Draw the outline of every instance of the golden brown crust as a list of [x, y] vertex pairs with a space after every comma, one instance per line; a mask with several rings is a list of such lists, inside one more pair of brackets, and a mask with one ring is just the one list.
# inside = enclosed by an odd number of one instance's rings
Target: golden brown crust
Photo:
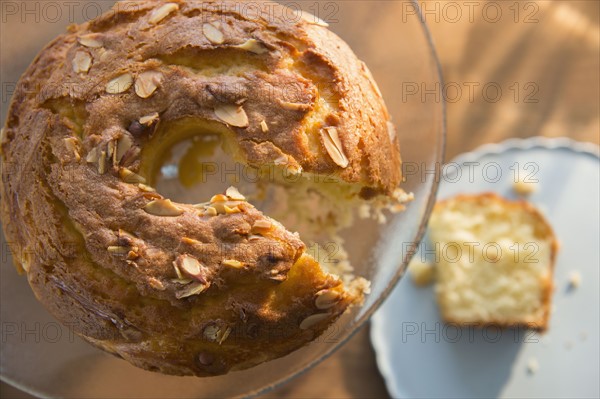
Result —
[[[169, 135], [168, 127], [186, 118], [205, 129], [215, 129], [227, 137], [234, 157], [248, 165], [285, 164], [293, 170], [334, 175], [339, 181], [357, 185], [361, 192], [390, 194], [400, 181], [400, 157], [384, 103], [365, 65], [358, 61], [347, 45], [327, 29], [304, 19], [288, 21], [281, 5], [260, 2], [264, 14], [251, 17], [239, 11], [240, 2], [139, 1], [114, 10], [55, 39], [40, 53], [23, 76], [14, 95], [0, 147], [5, 175], [1, 186], [3, 226], [18, 267], [24, 269], [36, 295], [54, 315], [93, 344], [144, 368], [172, 374], [213, 375], [247, 367], [289, 353], [317, 336], [358, 297], [345, 289], [339, 279], [324, 273], [316, 262], [304, 255], [305, 246], [299, 238], [243, 200], [225, 196], [197, 206], [171, 203], [139, 182], [150, 181], [148, 150]], [[199, 266], [198, 273], [178, 275], [185, 257]], [[321, 294], [335, 297], [324, 309], [315, 302]]]
[[488, 205], [491, 203], [501, 204], [505, 209], [521, 209], [533, 217], [536, 230], [536, 235], [542, 238], [550, 241], [550, 252], [549, 277], [542, 282], [542, 305], [543, 309], [542, 316], [537, 320], [525, 323], [521, 322], [509, 322], [501, 320], [495, 320], [477, 323], [470, 323], [454, 319], [448, 315], [442, 314], [445, 322], [450, 323], [467, 326], [472, 326], [480, 328], [492, 327], [505, 328], [525, 328], [542, 332], [547, 331], [551, 311], [552, 299], [552, 295], [554, 288], [553, 278], [556, 258], [559, 247], [559, 243], [550, 224], [543, 214], [534, 206], [527, 201], [522, 199], [516, 200], [508, 200], [498, 194], [491, 192], [476, 194], [460, 194], [450, 198], [443, 200], [437, 202], [434, 208], [434, 212], [438, 212], [451, 203], [460, 202], [470, 202], [477, 205]]

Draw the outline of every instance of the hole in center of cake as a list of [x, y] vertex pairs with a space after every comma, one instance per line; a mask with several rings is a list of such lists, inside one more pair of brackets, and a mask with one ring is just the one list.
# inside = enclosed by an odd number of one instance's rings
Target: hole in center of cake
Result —
[[231, 154], [233, 149], [228, 148], [227, 136], [232, 136], [232, 132], [222, 124], [200, 120], [196, 118], [184, 118], [179, 120], [167, 122], [158, 126], [156, 131], [142, 152], [140, 172], [159, 193], [175, 202], [192, 204], [207, 201], [215, 194], [224, 192], [228, 187], [235, 184], [240, 175], [239, 170], [244, 166], [235, 160]]
[[158, 192], [176, 202], [185, 203], [195, 203], [205, 201], [213, 195], [224, 192], [230, 185], [236, 185], [242, 165], [234, 161], [222, 148], [223, 140], [221, 135], [212, 133], [202, 133], [177, 143], [162, 154], [159, 165], [155, 168], [154, 185]]
[[294, 174], [284, 167], [273, 164], [263, 166], [259, 169], [239, 162], [245, 158], [240, 149], [234, 132], [221, 123], [195, 118], [183, 118], [179, 120], [162, 123], [145, 146], [141, 155], [140, 173], [160, 194], [174, 202], [192, 204], [208, 201], [213, 195], [224, 192], [229, 186], [235, 186], [254, 206], [292, 231], [298, 231], [301, 238], [310, 248], [309, 252], [328, 269], [346, 276], [351, 269], [339, 233], [351, 227], [354, 213], [360, 204], [355, 194], [357, 188], [339, 181], [332, 181], [331, 176], [320, 176], [308, 173]]

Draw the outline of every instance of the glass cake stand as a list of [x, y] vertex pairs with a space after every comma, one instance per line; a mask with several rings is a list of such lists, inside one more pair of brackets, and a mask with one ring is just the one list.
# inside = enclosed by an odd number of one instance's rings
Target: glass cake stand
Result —
[[[400, 186], [415, 197], [404, 212], [389, 217], [385, 225], [362, 220], [342, 233], [356, 274], [371, 280], [371, 291], [363, 306], [354, 308], [341, 317], [331, 328], [315, 341], [284, 357], [250, 369], [210, 378], [176, 377], [141, 370], [124, 361], [96, 349], [72, 334], [68, 327], [60, 324], [37, 302], [24, 277], [16, 274], [3, 234], [2, 239], [0, 276], [2, 337], [1, 341], [0, 372], [2, 380], [30, 394], [42, 397], [84, 398], [88, 397], [117, 398], [191, 398], [252, 396], [285, 382], [326, 358], [351, 337], [369, 318], [387, 296], [404, 273], [413, 247], [421, 240], [435, 197], [439, 180], [438, 175], [443, 157], [445, 137], [444, 105], [442, 99], [440, 70], [427, 28], [421, 20], [417, 3], [405, 1], [369, 1], [331, 2], [300, 2], [301, 7], [329, 22], [331, 29], [348, 42], [359, 57], [367, 63], [380, 87], [394, 121], [400, 141], [406, 179]], [[48, 37], [40, 34], [36, 49], [41, 49]], [[298, 8], [298, 2], [289, 4]]]

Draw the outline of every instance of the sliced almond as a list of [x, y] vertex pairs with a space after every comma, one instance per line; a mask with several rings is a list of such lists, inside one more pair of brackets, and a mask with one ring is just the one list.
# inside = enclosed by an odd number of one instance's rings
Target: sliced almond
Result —
[[116, 77], [107, 83], [106, 88], [106, 92], [110, 94], [117, 94], [122, 93], [126, 91], [130, 88], [133, 83], [133, 78], [130, 73], [126, 73]]
[[216, 44], [222, 44], [224, 41], [224, 37], [222, 32], [214, 25], [210, 23], [205, 23], [203, 26], [203, 32], [205, 36], [211, 43]]
[[327, 313], [318, 313], [307, 317], [301, 322], [299, 327], [300, 329], [305, 330], [310, 328], [329, 318], [330, 315]]
[[207, 206], [204, 211], [204, 214], [202, 215], [209, 216], [217, 216], [218, 214], [218, 212], [216, 208], [211, 206]]
[[309, 104], [301, 103], [296, 103], [284, 101], [280, 101], [280, 103], [283, 108], [287, 110], [298, 111], [305, 111], [311, 108]]
[[164, 291], [165, 289], [165, 287], [161, 281], [153, 277], [149, 277], [148, 280], [149, 285], [153, 288], [160, 291]]
[[120, 168], [119, 169], [119, 176], [124, 182], [132, 184], [145, 183], [146, 181], [143, 177], [139, 175], [127, 168], [123, 167], [122, 167]]
[[203, 243], [199, 241], [198, 240], [187, 237], [182, 237], [182, 242], [189, 245], [199, 245]]
[[269, 51], [268, 50], [261, 42], [260, 42], [254, 39], [248, 39], [243, 43], [239, 45], [232, 46], [232, 47], [251, 52], [257, 54], [263, 54]]
[[113, 155], [116, 151], [116, 140], [112, 140], [108, 142], [107, 147], [107, 158], [112, 158]]
[[197, 295], [209, 288], [209, 284], [205, 284], [198, 282], [197, 283], [193, 283], [188, 285], [187, 287], [180, 291], [175, 293], [176, 299], [180, 299], [194, 295]]
[[261, 130], [264, 132], [262, 133], [267, 133], [269, 130], [269, 128], [265, 120], [263, 120], [260, 122]]
[[217, 202], [211, 205], [216, 210], [217, 214], [226, 214], [227, 212], [225, 208], [226, 208], [226, 203], [224, 202]]
[[156, 190], [150, 186], [149, 186], [145, 184], [139, 183], [138, 186], [142, 191], [147, 192], [155, 192]]
[[120, 162], [127, 151], [132, 147], [133, 143], [132, 139], [131, 138], [128, 134], [124, 134], [117, 140], [116, 157], [117, 161]]
[[179, 256], [173, 263], [174, 267], [179, 278], [191, 278], [204, 284], [208, 284], [207, 279], [207, 269], [195, 258], [188, 254], [184, 254]]
[[201, 265], [199, 261], [193, 257], [186, 255], [181, 260], [180, 268], [182, 272], [194, 278], [203, 277], [201, 274]]
[[106, 164], [107, 156], [106, 151], [102, 150], [100, 153], [98, 160], [98, 173], [100, 174], [104, 174], [106, 171]]
[[232, 330], [230, 327], [226, 327], [228, 328], [221, 328], [217, 336], [217, 341], [220, 346], [226, 339], [227, 339], [230, 334]]
[[107, 248], [108, 252], [109, 252], [116, 255], [125, 255], [130, 251], [130, 247], [120, 246], [110, 246]]
[[100, 155], [98, 147], [95, 147], [90, 150], [86, 156], [86, 162], [91, 163], [97, 163]]
[[139, 118], [139, 123], [146, 126], [150, 126], [159, 120], [159, 116], [158, 112], [154, 112], [154, 113]]
[[88, 34], [82, 36], [78, 38], [78, 42], [82, 45], [89, 48], [99, 48], [103, 46], [102, 42], [98, 39], [100, 37], [96, 34]]
[[86, 51], [77, 51], [72, 61], [72, 68], [75, 73], [87, 73], [91, 67], [92, 63], [92, 59], [90, 54]]
[[97, 53], [99, 57], [99, 60], [103, 62], [108, 60], [110, 58], [111, 54], [112, 53], [106, 50], [106, 49], [102, 47], [97, 50]]
[[390, 139], [390, 141], [394, 141], [396, 137], [396, 129], [394, 125], [391, 121], [388, 121], [386, 122], [388, 134]]
[[324, 27], [328, 27], [329, 25], [327, 22], [309, 12], [301, 10], [296, 11], [299, 12], [302, 19], [303, 20], [310, 24]]
[[340, 294], [336, 291], [332, 290], [326, 290], [328, 289], [319, 291], [316, 295], [315, 306], [319, 309], [323, 310], [328, 309], [334, 306], [342, 299]]
[[210, 202], [212, 203], [225, 202], [229, 199], [228, 198], [226, 195], [221, 194], [217, 194], [212, 197], [211, 198]]
[[148, 21], [152, 24], [157, 24], [160, 22], [170, 14], [175, 11], [179, 9], [178, 4], [174, 3], [166, 3], [152, 12]]
[[249, 121], [246, 113], [241, 106], [227, 104], [216, 107], [214, 111], [217, 117], [224, 122], [232, 126], [237, 127], [244, 128], [249, 126]]
[[151, 96], [161, 84], [163, 77], [162, 73], [155, 71], [145, 71], [138, 75], [136, 79], [134, 88], [137, 95], [142, 98], [147, 98]]
[[269, 231], [273, 228], [273, 224], [269, 220], [261, 219], [262, 220], [258, 220], [252, 225], [251, 232], [255, 234], [258, 233], [265, 233]]
[[235, 186], [231, 186], [226, 190], [225, 195], [230, 198], [228, 199], [243, 201], [246, 199], [238, 190]]
[[117, 147], [118, 145], [117, 140], [114, 140], [110, 143], [112, 147], [112, 158], [113, 166], [117, 167], [119, 162], [119, 161], [117, 158]]
[[226, 204], [224, 206], [224, 210], [226, 214], [231, 214], [240, 213], [242, 212], [240, 208], [236, 206], [231, 207]]
[[232, 267], [238, 269], [242, 268], [246, 265], [244, 263], [233, 259], [226, 259], [221, 262], [221, 263], [226, 266]]
[[193, 280], [188, 278], [178, 278], [174, 279], [169, 280], [174, 283], [179, 284], [185, 285], [189, 284], [193, 282]]
[[340, 140], [338, 134], [336, 127], [326, 127], [321, 130], [321, 136], [327, 152], [335, 163], [339, 166], [343, 168], [348, 167], [349, 161], [345, 154]]
[[200, 262], [195, 258], [191, 256], [186, 254], [181, 256], [177, 259], [177, 265], [182, 272], [193, 278], [198, 279], [204, 280], [204, 276], [202, 270]]
[[158, 199], [150, 202], [143, 207], [144, 211], [152, 215], [157, 216], [174, 217], [182, 215], [185, 212], [180, 208], [178, 207], [168, 199]]
[[177, 278], [181, 280], [185, 278], [184, 277], [179, 267], [179, 263], [177, 260], [173, 262], [173, 266], [177, 276]]

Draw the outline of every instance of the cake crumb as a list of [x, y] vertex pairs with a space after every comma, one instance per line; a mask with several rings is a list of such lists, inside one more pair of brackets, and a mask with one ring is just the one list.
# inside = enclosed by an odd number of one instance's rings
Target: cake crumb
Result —
[[422, 261], [418, 256], [413, 257], [413, 258], [409, 264], [408, 269], [411, 275], [413, 281], [415, 285], [420, 287], [424, 287], [432, 283], [434, 279], [434, 266], [430, 263]]
[[527, 364], [527, 372], [532, 375], [536, 373], [539, 369], [539, 363], [537, 359], [535, 358], [530, 358]]
[[513, 190], [519, 195], [524, 196], [528, 196], [532, 194], [536, 191], [537, 191], [537, 183], [533, 182], [525, 182], [524, 180], [520, 179], [513, 184]]
[[574, 289], [578, 288], [581, 284], [581, 274], [577, 271], [571, 271], [569, 274], [569, 287], [570, 289]]

